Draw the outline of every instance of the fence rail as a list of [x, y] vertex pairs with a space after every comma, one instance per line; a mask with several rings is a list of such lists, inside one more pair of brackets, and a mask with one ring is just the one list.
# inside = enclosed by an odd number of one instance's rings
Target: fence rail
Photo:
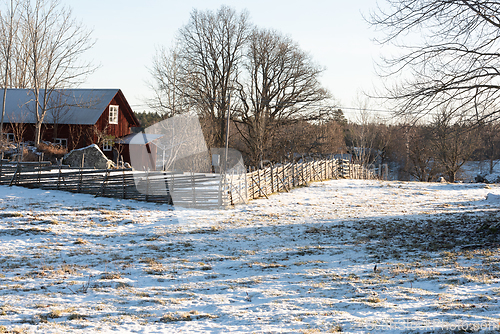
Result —
[[68, 169], [61, 166], [52, 166], [46, 162], [9, 162], [0, 158], [0, 185], [17, 185], [32, 188], [37, 188], [90, 194], [98, 196], [173, 204], [185, 207], [207, 208], [226, 207], [253, 199], [264, 197], [274, 193], [281, 192], [316, 181], [343, 178], [380, 178], [381, 170], [377, 173], [372, 169], [350, 163], [346, 160], [326, 160], [284, 164], [237, 175], [229, 175], [194, 173], [144, 172], [139, 172], [128, 169], [107, 169], [101, 170], [78, 168], [80, 169]]
[[334, 159], [330, 160], [322, 160], [316, 161], [284, 164], [277, 166], [273, 166], [247, 173], [247, 199], [254, 199], [264, 197], [277, 192], [286, 192], [295, 187], [306, 185], [310, 182], [342, 178], [361, 179], [371, 179], [380, 178], [387, 179], [387, 165], [380, 165], [378, 170], [351, 163], [347, 160], [339, 159]]
[[221, 181], [221, 174], [149, 172], [138, 172], [131, 169], [69, 169], [58, 166], [51, 168], [50, 164], [43, 162], [38, 163], [26, 162], [9, 162], [5, 160], [0, 160], [0, 185], [16, 185], [31, 188], [38, 188], [50, 190], [59, 190], [77, 193], [91, 194], [96, 196], [138, 200], [143, 201], [172, 204], [175, 200], [176, 205], [187, 207], [209, 208], [214, 207], [226, 207], [231, 205], [230, 197]]

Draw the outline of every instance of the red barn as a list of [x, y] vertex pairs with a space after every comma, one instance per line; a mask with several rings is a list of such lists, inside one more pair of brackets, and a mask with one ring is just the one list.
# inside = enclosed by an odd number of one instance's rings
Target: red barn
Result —
[[[59, 144], [70, 150], [84, 147], [93, 144], [98, 144], [109, 159], [116, 160], [119, 155], [123, 156], [125, 161], [129, 163], [128, 145], [118, 144], [119, 139], [132, 133], [132, 128], [141, 126], [120, 89], [59, 89], [50, 92], [46, 100], [41, 90], [39, 101], [46, 101], [46, 113], [41, 131], [41, 140]], [[35, 137], [36, 109], [35, 95], [32, 89], [7, 89], [6, 110], [4, 120], [4, 130], [9, 140], [24, 141], [34, 141]], [[3, 96], [0, 96], [0, 103], [3, 103]]]

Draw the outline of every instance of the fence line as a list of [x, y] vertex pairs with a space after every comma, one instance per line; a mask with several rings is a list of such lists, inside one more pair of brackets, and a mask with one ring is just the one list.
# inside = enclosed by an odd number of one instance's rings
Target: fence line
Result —
[[279, 192], [289, 192], [291, 188], [307, 185], [309, 182], [320, 181], [342, 178], [359, 179], [371, 179], [380, 178], [387, 179], [387, 165], [380, 165], [377, 172], [374, 168], [367, 168], [361, 165], [351, 163], [347, 160], [339, 159], [340, 160], [333, 159], [331, 160], [322, 160], [316, 161], [284, 164], [277, 166], [273, 166], [247, 173], [247, 199], [254, 199], [263, 197], [268, 198], [268, 195]]
[[0, 185], [16, 185], [32, 188], [37, 188], [90, 194], [98, 196], [173, 204], [185, 207], [207, 208], [224, 207], [247, 202], [251, 199], [261, 198], [277, 192], [287, 192], [296, 187], [306, 185], [310, 182], [342, 178], [362, 178], [366, 179], [380, 177], [387, 178], [387, 166], [382, 174], [380, 166], [378, 174], [372, 169], [350, 163], [346, 160], [325, 160], [296, 163], [289, 163], [241, 174], [228, 175], [195, 173], [139, 172], [128, 169], [106, 169], [100, 170], [84, 168], [70, 169], [60, 165], [54, 168], [47, 162], [10, 162], [0, 158]]
[[138, 172], [131, 169], [88, 169], [83, 168], [71, 169], [58, 166], [57, 169], [51, 168], [50, 163], [42, 162], [10, 162], [6, 160], [0, 159], [0, 185], [16, 185], [31, 188], [39, 188], [49, 190], [59, 190], [77, 193], [91, 194], [96, 196], [138, 200], [143, 201], [172, 204], [174, 198], [176, 205], [187, 207], [209, 208], [214, 207], [226, 207], [231, 205], [229, 196], [224, 184], [220, 185], [221, 175], [217, 174], [153, 172], [148, 171]]

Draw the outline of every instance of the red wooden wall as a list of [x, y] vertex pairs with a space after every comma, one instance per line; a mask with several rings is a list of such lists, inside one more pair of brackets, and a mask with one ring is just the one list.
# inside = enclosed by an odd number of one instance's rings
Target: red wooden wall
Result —
[[[140, 125], [120, 90], [110, 102], [99, 118], [95, 125], [73, 125], [63, 124], [57, 125], [57, 134], [55, 133], [54, 124], [44, 124], [42, 127], [41, 140], [49, 142], [53, 142], [55, 138], [67, 138], [68, 151], [88, 146], [97, 142], [99, 137], [95, 130], [118, 139], [131, 133], [131, 127], [138, 127]], [[23, 141], [34, 141], [35, 135], [35, 128], [33, 124], [24, 124], [25, 129], [23, 136]], [[119, 105], [118, 116], [118, 124], [109, 124], [109, 105]], [[14, 133], [11, 123], [4, 124], [4, 132], [9, 133]], [[102, 152], [110, 159], [114, 158], [112, 151]], [[129, 156], [127, 148], [126, 156]], [[120, 151], [124, 151], [121, 146]], [[130, 162], [128, 158], [125, 162]]]

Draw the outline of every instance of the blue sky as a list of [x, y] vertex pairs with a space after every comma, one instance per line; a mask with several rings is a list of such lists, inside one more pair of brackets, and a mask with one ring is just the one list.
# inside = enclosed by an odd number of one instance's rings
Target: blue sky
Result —
[[376, 6], [376, 2], [372, 0], [339, 1], [331, 0], [300, 0], [257, 0], [247, 1], [229, 0], [225, 1], [209, 0], [202, 1], [118, 0], [67, 0], [62, 2], [72, 7], [74, 16], [89, 28], [93, 29], [93, 37], [97, 39], [96, 46], [85, 55], [101, 66], [82, 87], [105, 88], [120, 88], [135, 111], [148, 110], [144, 100], [152, 94], [145, 83], [151, 79], [148, 70], [158, 46], [170, 46], [179, 28], [187, 23], [192, 9], [215, 10], [224, 4], [240, 11], [245, 9], [249, 11], [251, 21], [258, 26], [275, 29], [289, 36], [299, 44], [303, 50], [309, 52], [315, 61], [326, 68], [321, 80], [323, 84], [344, 107], [356, 106], [357, 97], [364, 91], [371, 90], [378, 80], [373, 62], [379, 58], [381, 49], [370, 40], [374, 37], [373, 29], [362, 19], [362, 14], [367, 14]]

